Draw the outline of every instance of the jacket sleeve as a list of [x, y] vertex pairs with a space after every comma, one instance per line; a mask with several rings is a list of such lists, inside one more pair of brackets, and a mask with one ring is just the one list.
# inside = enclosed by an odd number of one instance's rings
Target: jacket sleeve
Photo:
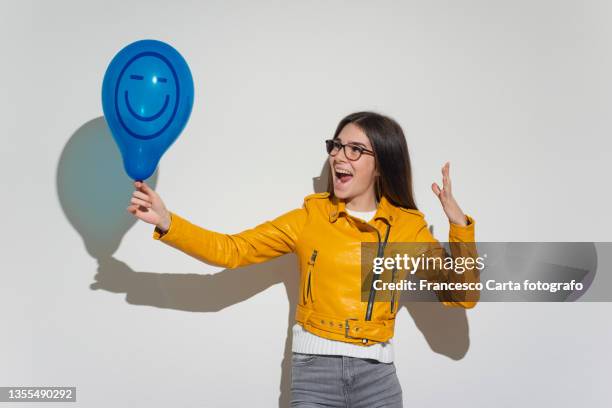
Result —
[[156, 227], [153, 233], [153, 239], [158, 240], [204, 262], [231, 269], [246, 265], [258, 263], [295, 251], [296, 244], [306, 220], [306, 208], [302, 207], [288, 212], [270, 221], [264, 222], [254, 227], [235, 234], [225, 234], [208, 230], [192, 223], [171, 211], [171, 224], [169, 230], [163, 233]]
[[[464, 226], [450, 222], [449, 241], [453, 262], [459, 257], [476, 259], [478, 255], [475, 240], [475, 220], [466, 214], [468, 225]], [[417, 276], [435, 282], [476, 283], [480, 282], [480, 272], [472, 262], [470, 267], [463, 265], [464, 273], [458, 273], [450, 269], [445, 269], [437, 262], [432, 262], [433, 266], [425, 270], [422, 269], [416, 272]], [[480, 298], [480, 290], [449, 290], [449, 291], [436, 291], [439, 300], [446, 306], [454, 307], [473, 308]], [[418, 229], [416, 241], [428, 243], [424, 254], [425, 258], [441, 258], [443, 265], [443, 260], [449, 256], [446, 250], [432, 235], [423, 217], [422, 222]]]

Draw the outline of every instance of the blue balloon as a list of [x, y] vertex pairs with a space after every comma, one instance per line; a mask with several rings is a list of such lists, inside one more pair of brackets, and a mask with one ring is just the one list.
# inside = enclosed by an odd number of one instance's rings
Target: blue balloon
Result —
[[102, 103], [105, 119], [122, 154], [125, 171], [132, 179], [141, 181], [150, 177], [154, 172], [162, 156], [178, 137], [188, 121], [193, 106], [194, 90], [192, 75], [184, 58], [171, 46], [163, 42], [154, 40], [141, 40], [125, 46], [112, 60], [106, 71], [102, 86]]

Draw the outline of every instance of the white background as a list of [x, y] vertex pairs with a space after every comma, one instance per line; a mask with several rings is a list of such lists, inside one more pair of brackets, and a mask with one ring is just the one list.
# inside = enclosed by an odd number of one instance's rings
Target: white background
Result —
[[[605, 1], [469, 1], [352, 2], [150, 1], [121, 2], [3, 1], [0, 14], [1, 76], [0, 112], [2, 196], [2, 281], [0, 290], [0, 386], [35, 385], [77, 386], [78, 403], [65, 406], [104, 407], [185, 407], [288, 406], [290, 374], [290, 338], [298, 271], [292, 254], [265, 264], [229, 271], [207, 265], [152, 239], [152, 226], [132, 220], [126, 210], [132, 189], [102, 117], [100, 86], [108, 63], [123, 46], [142, 38], [160, 39], [174, 45], [189, 63], [195, 82], [195, 105], [187, 128], [163, 158], [153, 183], [169, 208], [197, 224], [219, 232], [235, 233], [300, 206], [325, 164], [323, 140], [331, 136], [340, 118], [355, 110], [374, 110], [394, 117], [405, 130], [413, 166], [417, 204], [441, 241], [447, 239], [448, 223], [429, 185], [441, 181], [441, 166], [450, 160], [454, 194], [464, 211], [476, 219], [478, 241], [610, 241], [610, 177], [612, 82], [612, 4]], [[396, 364], [406, 407], [610, 406], [609, 368], [612, 361], [610, 303], [483, 303], [468, 311], [445, 309], [437, 304], [411, 304], [399, 313], [396, 328]]]

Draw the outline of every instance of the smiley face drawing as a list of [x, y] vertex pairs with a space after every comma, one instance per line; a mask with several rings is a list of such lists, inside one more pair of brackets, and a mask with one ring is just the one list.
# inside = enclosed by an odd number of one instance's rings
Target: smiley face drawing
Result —
[[163, 42], [155, 40], [141, 40], [124, 47], [112, 60], [105, 74], [102, 86], [102, 104], [105, 118], [113, 136], [122, 153], [126, 170], [130, 176], [136, 180], [144, 180], [154, 171], [162, 155], [177, 138], [186, 124], [190, 115], [193, 103], [193, 81], [190, 70], [182, 56], [171, 46]]
[[128, 133], [137, 138], [150, 139], [158, 136], [169, 127], [176, 115], [179, 106], [180, 86], [176, 72], [169, 60], [159, 53], [151, 52], [143, 52], [133, 57], [124, 67], [119, 75], [115, 88], [115, 107], [118, 118], [121, 124]]

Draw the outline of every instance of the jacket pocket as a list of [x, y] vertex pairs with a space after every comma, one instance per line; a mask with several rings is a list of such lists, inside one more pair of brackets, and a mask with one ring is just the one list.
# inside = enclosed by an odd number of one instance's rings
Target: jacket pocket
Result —
[[303, 303], [306, 304], [310, 299], [310, 302], [314, 302], [314, 289], [313, 291], [314, 283], [314, 267], [318, 251], [314, 249], [309, 260], [308, 264], [307, 275], [305, 281], [305, 289], [303, 292]]

